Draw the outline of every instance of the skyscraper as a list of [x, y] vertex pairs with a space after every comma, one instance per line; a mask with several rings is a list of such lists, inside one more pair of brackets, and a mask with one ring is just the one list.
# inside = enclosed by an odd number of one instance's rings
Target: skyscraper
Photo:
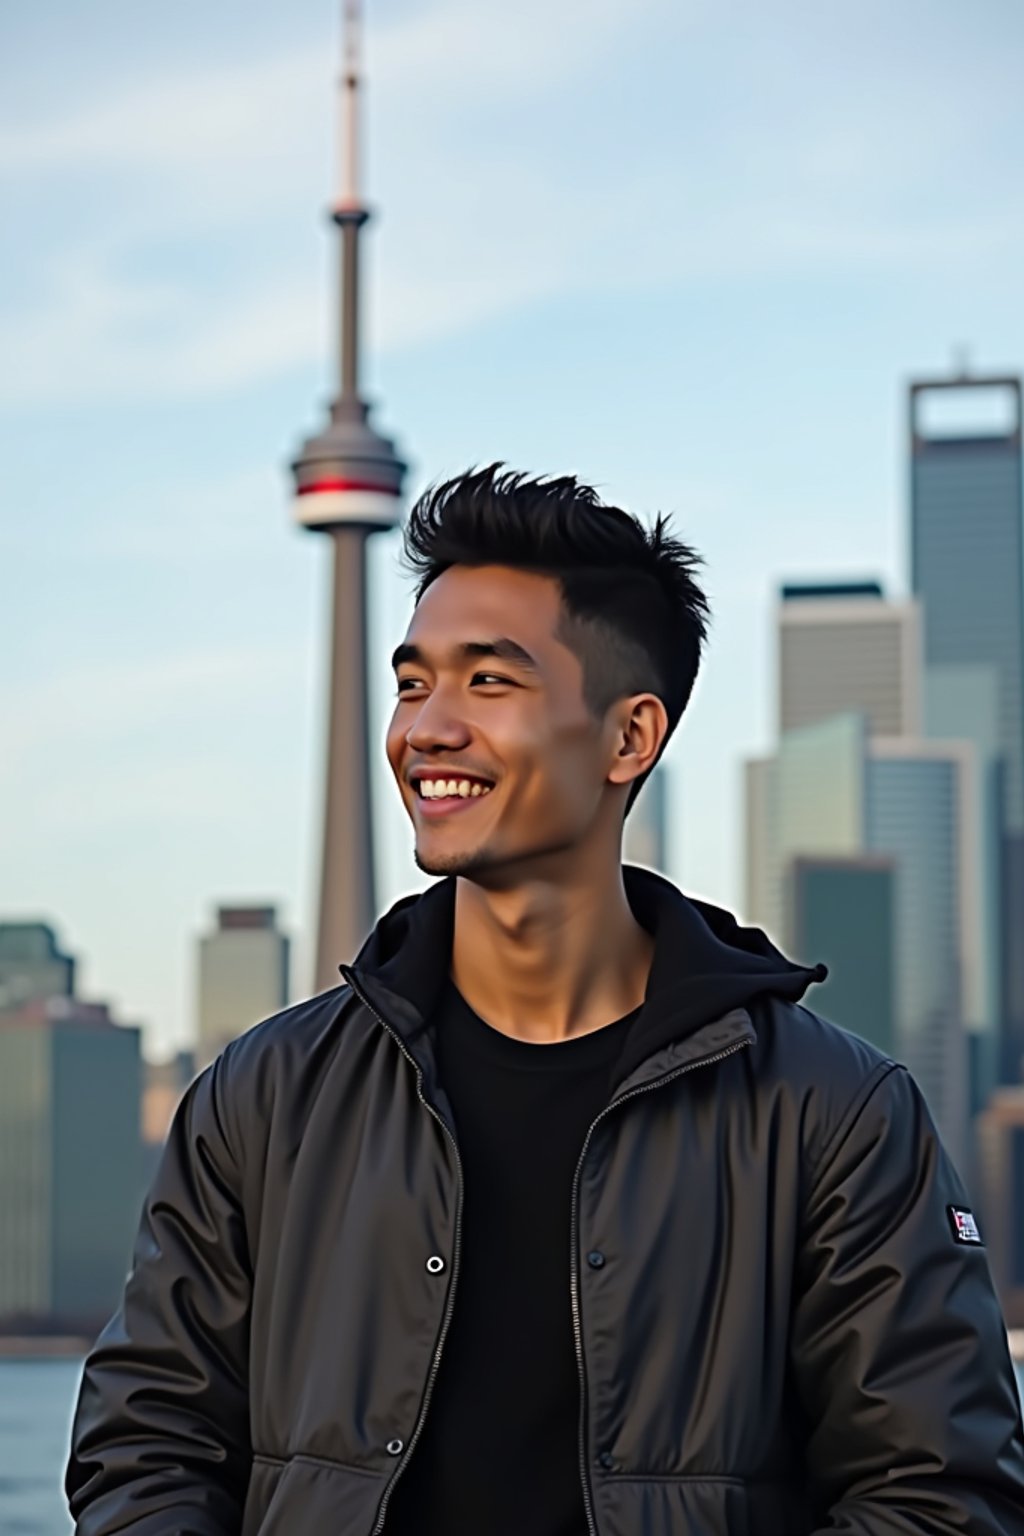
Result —
[[[989, 671], [995, 681], [1001, 749], [1005, 760], [1005, 825], [1010, 832], [1024, 832], [1024, 555], [1022, 549], [1021, 452], [1021, 382], [1017, 377], [960, 377], [914, 382], [910, 387], [911, 477], [911, 563], [913, 591], [924, 601], [924, 662], [930, 674], [959, 676], [967, 668], [982, 687]], [[930, 429], [925, 416], [930, 405], [962, 402], [965, 413], [983, 403], [971, 397], [986, 396], [996, 407], [1003, 396], [1009, 409], [1002, 430]]]
[[203, 1068], [232, 1040], [255, 1023], [288, 1005], [290, 940], [278, 929], [274, 906], [220, 906], [217, 912], [217, 930], [200, 938], [197, 998], [198, 1011], [196, 1067]]
[[51, 996], [0, 1012], [0, 1319], [46, 1318], [78, 1327], [97, 1326], [111, 1313], [123, 1288], [142, 1196], [140, 1118], [141, 1068], [140, 1029], [116, 1024], [104, 1005]]
[[[970, 736], [986, 757], [991, 733], [995, 735], [1002, 778], [1001, 881], [1001, 1005], [1003, 1017], [1002, 1071], [1006, 1080], [1019, 1081], [1024, 1050], [1024, 766], [1024, 557], [1022, 551], [1021, 381], [1014, 377], [973, 377], [962, 375], [911, 383], [909, 396], [912, 583], [923, 603], [926, 685], [931, 707], [942, 714], [944, 729]], [[979, 722], [978, 703], [990, 698], [993, 723]], [[986, 407], [992, 411], [984, 425], [970, 425]], [[969, 715], [957, 701], [972, 701]]]
[[0, 1008], [9, 1008], [34, 999], [55, 996], [72, 996], [74, 992], [75, 959], [60, 950], [55, 932], [49, 924], [39, 921], [0, 923]]
[[892, 857], [895, 867], [895, 910], [896, 998], [900, 1055], [917, 1077], [947, 1146], [963, 1172], [968, 1168], [968, 1116], [971, 1105], [968, 1030], [978, 1031], [973, 1009], [982, 948], [975, 878], [978, 865], [974, 750], [968, 741], [945, 742], [877, 737], [870, 742], [866, 782], [865, 829], [867, 850]]
[[295, 480], [294, 517], [303, 526], [331, 537], [333, 578], [325, 797], [314, 985], [317, 992], [338, 984], [337, 963], [352, 958], [376, 918], [370, 759], [370, 727], [367, 690], [367, 588], [366, 547], [371, 534], [392, 529], [399, 523], [405, 466], [390, 441], [373, 429], [359, 380], [359, 239], [370, 214], [360, 195], [358, 126], [360, 79], [358, 0], [346, 0], [341, 123], [341, 176], [331, 216], [340, 231], [339, 386], [326, 429], [305, 442], [292, 466]]
[[782, 587], [778, 618], [778, 696], [780, 733], [821, 720], [840, 711], [858, 711], [864, 714], [871, 734], [915, 735], [921, 727], [921, 643], [919, 606], [914, 600], [886, 600], [879, 582], [840, 583], [788, 583]]

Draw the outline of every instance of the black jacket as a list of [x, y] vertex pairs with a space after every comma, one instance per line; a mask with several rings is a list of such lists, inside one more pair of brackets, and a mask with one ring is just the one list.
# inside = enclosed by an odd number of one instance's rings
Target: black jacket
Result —
[[[612, 1096], [581, 1147], [573, 1195], [571, 1291], [581, 1389], [580, 1476], [594, 1536], [797, 1536], [824, 1531], [860, 1536], [1024, 1536], [1024, 1449], [1015, 1382], [983, 1248], [956, 1242], [948, 1211], [967, 1202], [915, 1084], [902, 1067], [797, 1004], [818, 971], [792, 965], [760, 934], [649, 873], [625, 867], [629, 903], [657, 943], [647, 999], [627, 1036]], [[458, 1290], [462, 1171], [443, 1085], [436, 1080], [430, 1013], [450, 960], [455, 880], [400, 902], [381, 920], [340, 987], [274, 1016], [235, 1041], [191, 1087], [180, 1108], [145, 1209], [123, 1304], [88, 1356], [75, 1422], [66, 1485], [79, 1536], [370, 1536], [384, 1527], [389, 1489], [415, 1451]], [[580, 1261], [593, 1248], [607, 1259], [597, 1270]]]

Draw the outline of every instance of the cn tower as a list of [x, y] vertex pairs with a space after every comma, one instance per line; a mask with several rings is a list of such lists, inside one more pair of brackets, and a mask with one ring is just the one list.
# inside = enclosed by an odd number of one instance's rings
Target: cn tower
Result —
[[361, 232], [370, 216], [359, 191], [360, 20], [358, 0], [345, 0], [339, 123], [339, 191], [329, 216], [339, 232], [339, 388], [324, 430], [305, 441], [292, 465], [295, 488], [293, 516], [304, 527], [331, 537], [333, 560], [333, 595], [331, 621], [325, 800], [314, 988], [318, 993], [338, 984], [337, 964], [352, 958], [376, 920], [367, 672], [367, 544], [372, 534], [393, 529], [400, 522], [402, 483], [406, 467], [390, 442], [370, 425], [369, 407], [359, 391], [359, 261]]

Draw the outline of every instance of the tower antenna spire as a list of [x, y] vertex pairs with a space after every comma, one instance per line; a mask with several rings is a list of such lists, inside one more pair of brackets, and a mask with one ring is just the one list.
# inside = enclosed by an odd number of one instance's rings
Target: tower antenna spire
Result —
[[360, 205], [359, 183], [360, 179], [360, 119], [362, 18], [360, 0], [343, 0], [342, 68], [339, 80], [341, 101], [338, 115], [339, 143], [338, 165], [339, 185], [335, 207], [338, 211], [359, 209]]

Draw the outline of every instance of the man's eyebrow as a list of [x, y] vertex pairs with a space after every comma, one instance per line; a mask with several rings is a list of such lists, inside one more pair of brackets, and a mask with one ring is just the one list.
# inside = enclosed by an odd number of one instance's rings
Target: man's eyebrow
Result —
[[[507, 662], [525, 671], [539, 675], [540, 667], [535, 658], [517, 642], [507, 637], [498, 637], [485, 641], [466, 641], [454, 647], [454, 655], [460, 659], [491, 657]], [[420, 647], [414, 643], [404, 642], [395, 649], [391, 659], [392, 668], [396, 669], [403, 663], [425, 664], [425, 658]]]

